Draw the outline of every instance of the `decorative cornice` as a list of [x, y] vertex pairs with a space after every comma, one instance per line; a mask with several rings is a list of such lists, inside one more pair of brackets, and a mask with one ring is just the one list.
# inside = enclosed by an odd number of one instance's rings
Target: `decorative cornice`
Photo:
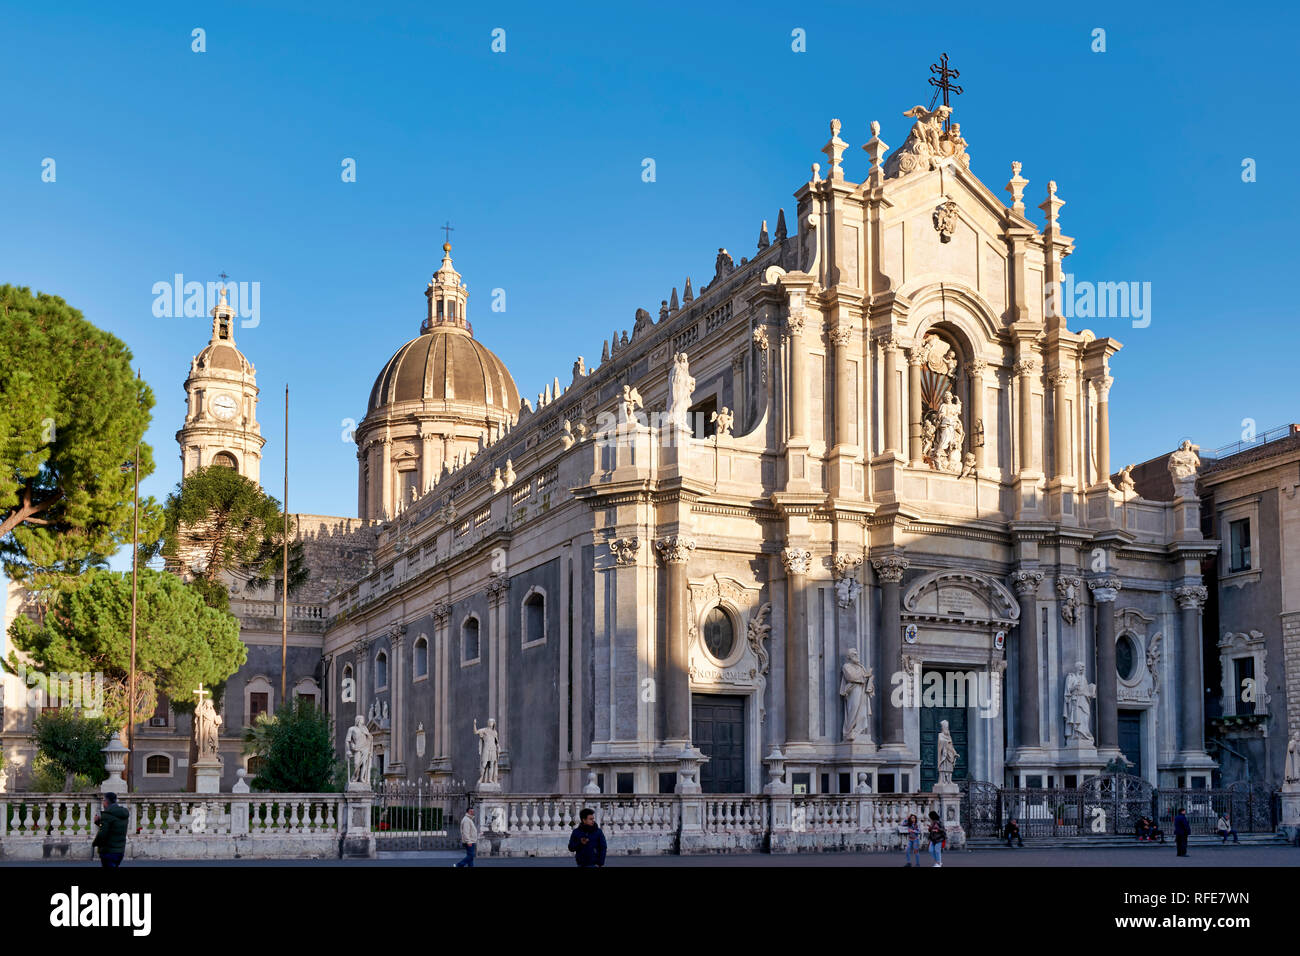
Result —
[[900, 583], [905, 572], [910, 566], [909, 560], [901, 555], [888, 555], [870, 560], [878, 578], [884, 583]]
[[655, 546], [665, 564], [685, 564], [696, 547], [694, 538], [678, 535], [664, 538], [656, 542]]

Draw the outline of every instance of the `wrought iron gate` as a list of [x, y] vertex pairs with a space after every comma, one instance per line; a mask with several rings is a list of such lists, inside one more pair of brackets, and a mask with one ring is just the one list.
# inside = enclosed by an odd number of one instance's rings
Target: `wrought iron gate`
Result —
[[433, 784], [426, 780], [408, 781], [387, 780], [378, 785], [372, 812], [372, 827], [378, 850], [416, 850], [455, 849], [459, 847], [459, 824], [467, 806], [467, 792], [463, 783]]
[[959, 781], [962, 792], [962, 823], [968, 835], [975, 837], [1001, 836], [1006, 823], [1015, 818], [1023, 836], [1041, 838], [1134, 835], [1140, 818], [1149, 817], [1172, 838], [1174, 813], [1180, 806], [1185, 809], [1193, 834], [1215, 834], [1219, 815], [1229, 813], [1233, 827], [1240, 832], [1270, 832], [1277, 827], [1276, 795], [1262, 786], [1240, 782], [1223, 789], [1157, 789], [1140, 777], [1128, 774], [1105, 774], [1089, 778], [1078, 788], [1001, 788], [987, 781]]

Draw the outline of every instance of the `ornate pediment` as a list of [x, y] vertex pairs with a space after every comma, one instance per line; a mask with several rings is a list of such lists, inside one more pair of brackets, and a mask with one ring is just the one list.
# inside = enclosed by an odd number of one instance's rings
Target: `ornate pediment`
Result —
[[1019, 603], [1003, 583], [979, 572], [959, 570], [944, 570], [930, 573], [917, 581], [910, 587], [903, 601], [903, 619], [962, 624], [1015, 626], [1019, 621]]

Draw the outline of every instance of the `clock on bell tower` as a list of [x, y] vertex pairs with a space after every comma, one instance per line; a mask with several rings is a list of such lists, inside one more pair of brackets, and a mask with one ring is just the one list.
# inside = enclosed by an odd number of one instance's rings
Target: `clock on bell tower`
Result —
[[187, 410], [183, 427], [176, 434], [181, 454], [183, 476], [213, 464], [231, 468], [260, 485], [260, 457], [265, 442], [256, 419], [257, 388], [254, 367], [236, 346], [233, 337], [235, 316], [223, 287], [217, 304], [212, 310], [212, 336], [207, 346], [194, 357], [184, 386], [187, 394]]

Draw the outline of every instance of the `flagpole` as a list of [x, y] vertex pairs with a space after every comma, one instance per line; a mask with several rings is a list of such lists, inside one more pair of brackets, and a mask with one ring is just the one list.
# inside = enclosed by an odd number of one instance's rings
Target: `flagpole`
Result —
[[287, 636], [287, 624], [288, 606], [287, 601], [289, 566], [288, 559], [288, 536], [289, 522], [287, 505], [288, 483], [288, 430], [289, 390], [286, 382], [285, 391], [284, 456], [283, 530], [282, 553], [282, 612], [281, 705], [285, 706], [286, 698]]
[[[137, 440], [134, 459], [133, 532], [132, 544], [133, 548], [131, 613], [130, 632], [130, 654], [127, 711], [127, 793], [133, 792], [134, 770], [134, 737], [136, 686], [137, 611], [138, 597], [138, 562], [139, 552], [138, 541], [139, 519], [139, 471], [140, 441]], [[141, 375], [137, 372], [138, 382]]]

